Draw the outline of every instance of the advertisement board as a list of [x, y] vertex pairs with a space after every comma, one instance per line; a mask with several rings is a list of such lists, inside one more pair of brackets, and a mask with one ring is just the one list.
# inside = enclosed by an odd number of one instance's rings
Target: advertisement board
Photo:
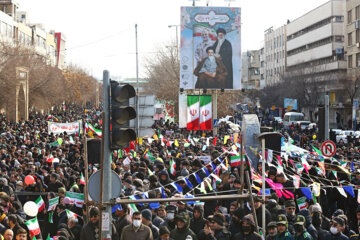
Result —
[[284, 108], [288, 109], [289, 110], [298, 110], [297, 103], [297, 99], [284, 98]]
[[181, 24], [180, 59], [180, 88], [187, 89], [241, 89], [241, 13], [240, 8], [224, 7], [181, 7]]

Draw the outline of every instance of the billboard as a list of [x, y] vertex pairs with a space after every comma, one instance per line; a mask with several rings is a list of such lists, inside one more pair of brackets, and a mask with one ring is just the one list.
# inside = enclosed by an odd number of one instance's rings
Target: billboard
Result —
[[241, 89], [241, 13], [240, 8], [224, 7], [181, 7], [181, 30], [180, 53], [180, 88], [187, 89]]
[[287, 108], [289, 110], [298, 110], [297, 105], [297, 99], [284, 98], [284, 108]]

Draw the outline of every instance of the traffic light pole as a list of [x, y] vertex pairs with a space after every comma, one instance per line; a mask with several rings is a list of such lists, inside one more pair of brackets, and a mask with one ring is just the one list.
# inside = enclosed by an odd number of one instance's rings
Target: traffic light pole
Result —
[[[101, 169], [103, 172], [103, 186], [102, 198], [104, 202], [110, 201], [111, 197], [112, 182], [111, 179], [111, 170], [110, 147], [110, 131], [109, 133], [110, 127], [110, 88], [109, 71], [105, 70], [103, 72], [103, 112], [105, 116], [103, 126], [103, 134], [102, 139], [104, 148], [103, 149], [103, 168]], [[101, 211], [102, 215], [100, 221], [102, 221], [101, 234], [101, 240], [110, 240], [112, 233], [112, 217], [111, 206], [106, 205], [104, 211]]]

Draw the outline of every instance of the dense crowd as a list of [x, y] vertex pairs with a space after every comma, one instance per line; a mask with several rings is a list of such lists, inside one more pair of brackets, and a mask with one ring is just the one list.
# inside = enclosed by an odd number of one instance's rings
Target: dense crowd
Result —
[[[112, 153], [112, 168], [122, 180], [123, 190], [118, 199], [139, 199], [137, 204], [117, 204], [113, 206], [112, 239], [130, 240], [137, 239], [173, 239], [177, 240], [204, 239], [211, 240], [246, 239], [250, 240], [327, 239], [359, 239], [360, 213], [358, 194], [360, 182], [359, 164], [360, 152], [355, 142], [339, 143], [337, 154], [331, 159], [323, 158], [317, 151], [320, 143], [314, 138], [315, 130], [304, 131], [293, 126], [289, 129], [282, 131], [286, 142], [302, 147], [306, 153], [300, 154], [289, 150], [283, 153], [266, 150], [266, 189], [270, 190], [264, 203], [259, 193], [261, 186], [262, 160], [259, 149], [251, 148], [257, 159], [251, 159], [243, 152], [244, 168], [250, 175], [251, 186], [241, 184], [240, 133], [225, 123], [220, 126], [217, 137], [210, 132], [189, 132], [168, 121], [160, 120], [153, 124], [154, 135], [139, 139], [128, 146]], [[92, 200], [78, 204], [70, 196], [84, 193], [83, 177], [87, 169], [89, 175], [99, 170], [99, 164], [84, 165], [84, 135], [96, 138], [96, 133], [86, 127], [76, 134], [63, 133], [58, 135], [48, 132], [48, 122], [71, 122], [82, 120], [84, 127], [89, 123], [95, 128], [101, 129], [100, 113], [94, 109], [71, 107], [56, 109], [49, 114], [31, 114], [29, 121], [18, 123], [7, 121], [5, 116], [1, 114], [0, 137], [0, 229], [1, 239], [52, 239], [87, 240], [100, 239], [99, 223], [100, 210]], [[191, 201], [192, 196], [211, 196], [249, 193], [249, 188], [254, 195], [254, 204], [250, 199]], [[39, 208], [36, 217], [40, 232], [30, 224], [34, 218], [25, 207], [28, 202], [35, 202]], [[169, 198], [169, 203], [140, 203], [145, 198]], [[266, 227], [262, 228], [262, 208], [265, 204]], [[176, 197], [188, 197], [189, 201], [177, 201]], [[39, 195], [46, 206], [39, 204]], [[54, 205], [52, 200], [58, 198], [58, 202]]]

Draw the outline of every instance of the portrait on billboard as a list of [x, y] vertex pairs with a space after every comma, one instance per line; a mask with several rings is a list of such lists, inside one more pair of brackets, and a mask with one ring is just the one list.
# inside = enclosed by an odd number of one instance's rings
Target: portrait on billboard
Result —
[[214, 7], [181, 7], [181, 34], [180, 57], [180, 88], [189, 89], [222, 89], [241, 89], [241, 20], [240, 8]]

